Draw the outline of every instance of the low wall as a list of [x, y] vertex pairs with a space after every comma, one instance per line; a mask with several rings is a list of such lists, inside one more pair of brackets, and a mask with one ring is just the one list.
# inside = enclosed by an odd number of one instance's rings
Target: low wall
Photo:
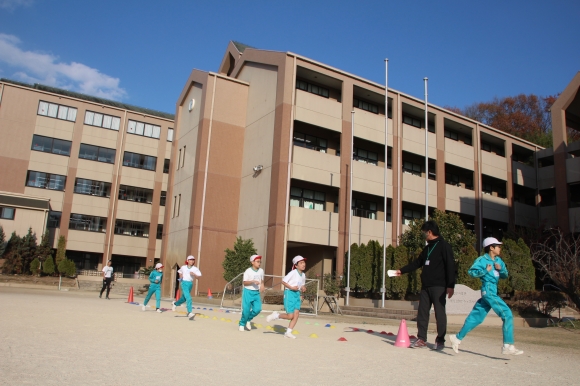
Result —
[[[385, 308], [403, 310], [418, 310], [419, 301], [389, 300], [385, 300]], [[377, 299], [357, 298], [349, 297], [349, 306], [360, 307], [373, 307], [377, 308], [381, 307], [382, 303], [382, 299]], [[344, 298], [339, 299], [344, 301]]]

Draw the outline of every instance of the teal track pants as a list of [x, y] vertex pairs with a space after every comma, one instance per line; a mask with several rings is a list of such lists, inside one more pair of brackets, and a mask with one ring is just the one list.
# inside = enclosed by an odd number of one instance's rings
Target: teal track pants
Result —
[[191, 281], [181, 281], [180, 287], [181, 289], [181, 295], [180, 299], [176, 302], [175, 303], [176, 306], [179, 306], [185, 302], [186, 302], [186, 305], [188, 313], [192, 313], [192, 303], [191, 292], [193, 284], [193, 282]]
[[261, 312], [262, 308], [262, 304], [261, 300], [260, 291], [256, 290], [251, 290], [244, 288], [242, 296], [242, 316], [239, 323], [239, 326], [244, 326]]
[[469, 332], [482, 323], [490, 310], [493, 309], [498, 316], [502, 319], [503, 323], [502, 332], [503, 330], [503, 344], [514, 344], [514, 339], [513, 316], [511, 310], [507, 305], [497, 294], [497, 287], [491, 284], [482, 287], [482, 297], [477, 301], [472, 310], [466, 319], [462, 328], [456, 336], [461, 341]]
[[153, 293], [155, 293], [156, 299], [156, 309], [160, 308], [161, 289], [159, 285], [157, 284], [151, 284], [143, 304], [146, 306], [148, 303]]

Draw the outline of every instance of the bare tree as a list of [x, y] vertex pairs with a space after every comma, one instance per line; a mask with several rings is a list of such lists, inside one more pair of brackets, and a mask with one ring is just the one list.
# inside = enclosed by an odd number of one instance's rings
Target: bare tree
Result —
[[570, 234], [566, 235], [559, 229], [552, 228], [546, 232], [546, 236], [542, 240], [532, 244], [532, 260], [537, 264], [544, 275], [542, 279], [549, 278], [563, 292], [569, 296], [579, 310], [580, 308], [580, 234]]

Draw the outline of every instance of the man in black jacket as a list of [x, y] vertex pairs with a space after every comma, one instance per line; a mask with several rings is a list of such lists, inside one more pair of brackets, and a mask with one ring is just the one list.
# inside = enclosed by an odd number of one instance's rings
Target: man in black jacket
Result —
[[447, 322], [445, 306], [446, 302], [446, 295], [451, 298], [454, 292], [456, 272], [452, 248], [440, 235], [438, 226], [435, 221], [427, 221], [420, 227], [424, 237], [428, 242], [416, 260], [396, 271], [397, 276], [422, 268], [421, 278], [422, 286], [417, 319], [418, 339], [410, 346], [414, 348], [427, 347], [427, 332], [431, 306], [434, 306], [438, 334], [436, 340], [434, 348], [441, 351], [444, 347]]

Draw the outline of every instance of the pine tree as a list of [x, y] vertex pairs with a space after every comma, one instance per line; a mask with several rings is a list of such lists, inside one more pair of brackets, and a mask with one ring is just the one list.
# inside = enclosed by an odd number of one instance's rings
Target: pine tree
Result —
[[27, 233], [21, 240], [19, 248], [19, 253], [22, 259], [23, 271], [29, 271], [30, 264], [35, 257], [36, 259], [37, 247], [37, 241], [36, 234], [32, 230], [32, 228], [29, 228]]
[[48, 257], [50, 258], [47, 258], [43, 266], [43, 273], [49, 275], [53, 275], [55, 271], [55, 266], [52, 257]]
[[20, 245], [22, 241], [20, 237], [13, 231], [10, 238], [6, 244], [5, 250], [3, 256], [4, 260], [3, 271], [9, 274], [22, 274], [24, 270], [23, 271], [23, 266], [22, 257], [20, 254]]
[[223, 276], [226, 281], [229, 282], [241, 273], [242, 273], [251, 265], [249, 259], [251, 255], [258, 254], [252, 239], [242, 239], [242, 237], [237, 237], [232, 250], [228, 248], [225, 251], [225, 257], [222, 263], [224, 269]]
[[64, 236], [60, 236], [58, 240], [55, 262], [55, 263], [58, 268], [61, 262], [62, 261], [66, 259], [66, 240]]
[[37, 275], [39, 274], [40, 266], [40, 261], [38, 258], [34, 258], [30, 264], [30, 271], [32, 275]]
[[6, 237], [2, 226], [0, 226], [0, 257], [4, 254], [6, 247]]
[[50, 243], [50, 234], [48, 230], [47, 230], [42, 237], [40, 245], [37, 247], [36, 254], [40, 262], [44, 262], [49, 256], [52, 257], [53, 252]]

